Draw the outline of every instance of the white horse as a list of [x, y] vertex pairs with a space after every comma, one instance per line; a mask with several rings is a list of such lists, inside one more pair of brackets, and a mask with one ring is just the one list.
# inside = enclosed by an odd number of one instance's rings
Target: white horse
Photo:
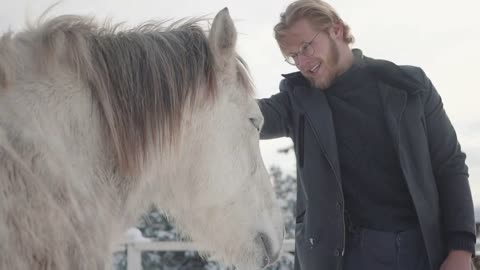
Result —
[[246, 67], [235, 52], [236, 31], [227, 10], [222, 10], [214, 19], [208, 37], [195, 21], [177, 23], [167, 28], [151, 24], [128, 30], [120, 30], [116, 27], [98, 26], [91, 19], [75, 16], [62, 16], [41, 23], [22, 32], [6, 34], [0, 39], [0, 269], [17, 270], [84, 270], [108, 269], [112, 244], [153, 202], [173, 217], [177, 226], [203, 248], [225, 262], [243, 269], [261, 268], [278, 258], [283, 238], [283, 227], [267, 172], [262, 161], [258, 145], [262, 116], [252, 94], [253, 90]]

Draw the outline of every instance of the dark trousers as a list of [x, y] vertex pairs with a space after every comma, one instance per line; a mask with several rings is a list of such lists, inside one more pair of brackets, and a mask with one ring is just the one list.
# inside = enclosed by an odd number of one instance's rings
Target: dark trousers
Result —
[[347, 236], [346, 247], [343, 264], [343, 270], [430, 270], [427, 256], [420, 229], [415, 229], [402, 232], [384, 232], [362, 228], [358, 228], [350, 231]]

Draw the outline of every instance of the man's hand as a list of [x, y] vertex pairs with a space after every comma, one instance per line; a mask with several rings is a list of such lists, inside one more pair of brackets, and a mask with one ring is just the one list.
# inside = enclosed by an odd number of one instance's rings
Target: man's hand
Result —
[[471, 260], [472, 254], [469, 252], [461, 250], [452, 250], [442, 264], [440, 268], [440, 270], [471, 270]]

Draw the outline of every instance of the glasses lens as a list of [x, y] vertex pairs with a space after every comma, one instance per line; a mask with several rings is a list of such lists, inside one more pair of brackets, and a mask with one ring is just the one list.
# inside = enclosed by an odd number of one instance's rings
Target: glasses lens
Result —
[[301, 54], [305, 56], [312, 56], [314, 51], [313, 47], [309, 43], [305, 43], [303, 47], [302, 45], [301, 52]]

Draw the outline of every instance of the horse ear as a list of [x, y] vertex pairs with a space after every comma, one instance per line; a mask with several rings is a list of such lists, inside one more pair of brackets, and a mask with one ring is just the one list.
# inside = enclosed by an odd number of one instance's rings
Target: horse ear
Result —
[[211, 45], [214, 52], [224, 57], [228, 57], [233, 56], [235, 49], [236, 42], [237, 38], [237, 33], [232, 19], [229, 14], [228, 8], [225, 8], [218, 12], [213, 21], [210, 31], [209, 37], [209, 41]]

